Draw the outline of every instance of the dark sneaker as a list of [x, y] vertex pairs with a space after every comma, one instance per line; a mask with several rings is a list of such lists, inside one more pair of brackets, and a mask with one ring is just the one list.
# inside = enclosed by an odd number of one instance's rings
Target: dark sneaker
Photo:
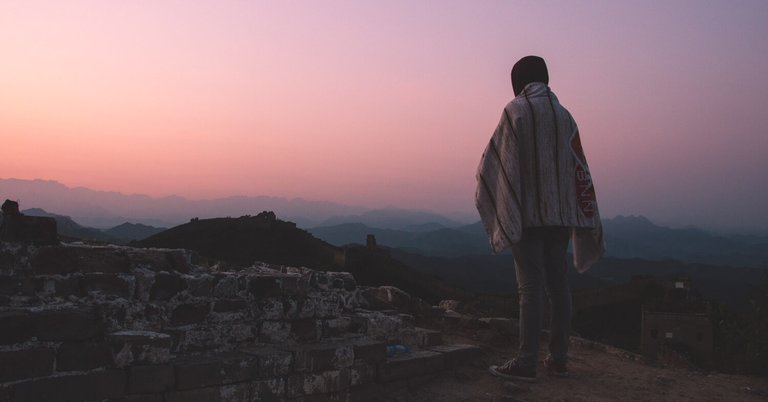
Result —
[[560, 377], [565, 377], [569, 375], [566, 364], [556, 362], [551, 356], [547, 356], [543, 363], [548, 375]]
[[511, 380], [515, 380], [529, 382], [536, 382], [536, 373], [534, 367], [521, 367], [516, 359], [513, 359], [500, 366], [492, 365], [489, 368], [490, 373], [496, 376]]

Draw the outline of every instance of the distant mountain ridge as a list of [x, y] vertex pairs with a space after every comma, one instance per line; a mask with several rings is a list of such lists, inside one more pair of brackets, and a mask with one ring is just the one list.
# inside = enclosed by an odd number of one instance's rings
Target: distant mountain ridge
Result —
[[386, 208], [367, 211], [361, 214], [353, 215], [335, 216], [325, 220], [321, 224], [317, 225], [322, 227], [331, 226], [347, 223], [360, 223], [374, 228], [416, 231], [426, 231], [435, 230], [448, 227], [453, 228], [461, 226], [461, 223], [429, 211], [410, 210], [398, 208]]
[[168, 228], [157, 227], [141, 224], [137, 224], [126, 222], [125, 223], [103, 231], [103, 232], [112, 237], [120, 239], [131, 240], [141, 240], [166, 230]]
[[607, 219], [603, 221], [608, 256], [620, 258], [640, 258], [650, 260], [672, 260], [719, 265], [744, 266], [768, 268], [768, 237], [762, 238], [755, 236], [749, 238], [752, 242], [742, 241], [740, 237], [728, 237], [716, 235], [696, 228], [674, 229], [656, 225], [643, 216], [624, 216], [620, 215], [612, 219]]
[[31, 208], [20, 211], [25, 215], [47, 217], [53, 218], [56, 222], [58, 235], [80, 239], [96, 240], [110, 242], [120, 242], [117, 238], [111, 236], [97, 229], [82, 226], [73, 220], [72, 217], [50, 213], [40, 208]]
[[[270, 210], [333, 244], [364, 243], [366, 234], [374, 234], [380, 244], [430, 255], [442, 256], [479, 255], [490, 254], [484, 229], [479, 222], [468, 225], [432, 212], [390, 208], [375, 210], [329, 202], [261, 196], [257, 197], [236, 196], [213, 200], [192, 201], [178, 196], [154, 198], [143, 195], [127, 195], [114, 192], [95, 191], [84, 188], [70, 188], [54, 181], [34, 180], [0, 179], [0, 198], [20, 199], [26, 208], [37, 207], [70, 217], [81, 225], [87, 227], [110, 228], [126, 222], [145, 225], [170, 227], [187, 222], [192, 218], [243, 216]], [[665, 260], [768, 268], [768, 235], [722, 236], [691, 228], [673, 229], [657, 225], [642, 216], [620, 216], [603, 220], [608, 257]]]
[[31, 208], [21, 211], [23, 214], [33, 216], [52, 217], [57, 223], [57, 230], [60, 235], [76, 239], [93, 240], [122, 244], [134, 240], [139, 240], [160, 232], [167, 230], [164, 228], [158, 228], [150, 226], [138, 224], [132, 224], [127, 222], [115, 227], [105, 230], [101, 230], [83, 226], [74, 221], [71, 217], [67, 216], [50, 213], [40, 208]]
[[[742, 237], [727, 237], [714, 235], [698, 229], [673, 229], [656, 225], [643, 216], [620, 216], [603, 220], [607, 251], [605, 256], [620, 258], [640, 258], [650, 260], [675, 260], [684, 262], [768, 268], [768, 239], [756, 236]], [[350, 223], [308, 229], [314, 235], [336, 245], [364, 242], [367, 234], [375, 235], [378, 243], [386, 246], [423, 254], [427, 256], [454, 257], [469, 255], [489, 255], [491, 251], [484, 228], [480, 222], [469, 225], [423, 232], [401, 230], [381, 229], [358, 223]]]
[[360, 223], [345, 223], [337, 225], [311, 228], [307, 229], [312, 234], [330, 243], [338, 246], [356, 243], [360, 244], [365, 243], [366, 237], [369, 233], [376, 237], [377, 243], [388, 247], [402, 249], [423, 254], [450, 257], [474, 254], [489, 254], [491, 250], [482, 227], [476, 224], [450, 228], [443, 228], [427, 231], [414, 231], [376, 228]]
[[157, 198], [136, 194], [128, 195], [116, 192], [97, 191], [82, 187], [71, 188], [55, 181], [41, 180], [0, 179], [0, 198], [18, 200], [27, 207], [37, 207], [69, 216], [86, 226], [108, 228], [127, 222], [141, 223], [146, 225], [170, 227], [186, 222], [195, 217], [203, 218], [255, 214], [265, 210], [271, 210], [295, 222], [301, 226], [310, 226], [334, 216], [339, 216], [360, 214], [370, 209], [324, 201], [311, 201], [298, 198], [287, 198], [264, 196], [236, 196], [206, 200], [191, 200], [177, 196]]

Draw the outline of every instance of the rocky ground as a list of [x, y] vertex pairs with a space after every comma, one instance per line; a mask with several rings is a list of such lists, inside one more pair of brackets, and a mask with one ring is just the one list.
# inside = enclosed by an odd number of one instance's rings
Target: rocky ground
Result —
[[662, 363], [646, 363], [638, 356], [628, 352], [583, 340], [573, 339], [571, 349], [570, 376], [566, 378], [547, 377], [542, 366], [538, 367], [539, 376], [536, 383], [530, 384], [512, 382], [490, 375], [487, 370], [489, 365], [498, 364], [514, 356], [517, 342], [515, 338], [507, 342], [498, 338], [479, 340], [476, 332], [462, 330], [461, 333], [444, 334], [443, 339], [449, 343], [466, 343], [481, 346], [483, 352], [480, 358], [469, 364], [430, 377], [377, 386], [367, 390], [363, 400], [376, 401], [418, 402], [431, 401], [509, 401], [753, 401], [768, 401], [768, 378], [762, 378], [700, 371], [679, 360]]

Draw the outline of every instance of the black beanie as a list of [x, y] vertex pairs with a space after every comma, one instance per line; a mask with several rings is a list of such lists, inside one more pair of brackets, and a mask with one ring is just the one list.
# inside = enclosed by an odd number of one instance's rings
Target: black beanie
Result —
[[519, 95], [528, 84], [532, 82], [541, 82], [548, 85], [549, 79], [547, 67], [543, 58], [536, 56], [526, 56], [519, 60], [513, 67], [511, 73], [512, 84], [515, 96]]

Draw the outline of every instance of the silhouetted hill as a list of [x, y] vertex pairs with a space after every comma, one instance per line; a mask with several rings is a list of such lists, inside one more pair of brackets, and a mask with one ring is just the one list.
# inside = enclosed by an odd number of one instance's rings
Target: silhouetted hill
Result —
[[334, 252], [336, 248], [314, 237], [305, 231], [297, 228], [294, 223], [277, 220], [268, 220], [261, 217], [245, 216], [236, 218], [193, 219], [188, 223], [172, 228], [131, 244], [142, 247], [182, 248], [192, 250], [209, 259], [226, 261], [241, 264], [251, 264], [256, 261], [297, 266], [305, 266], [318, 269], [328, 269], [339, 264], [334, 261]]
[[434, 275], [425, 274], [391, 257], [387, 250], [369, 248], [362, 246], [342, 248], [333, 246], [296, 227], [295, 223], [278, 220], [270, 221], [260, 217], [245, 216], [238, 218], [197, 219], [162, 232], [143, 240], [131, 243], [135, 246], [144, 247], [182, 248], [192, 250], [213, 261], [225, 261], [240, 264], [251, 264], [258, 261], [281, 265], [304, 266], [316, 269], [352, 272], [359, 284], [369, 286], [393, 285], [432, 302], [437, 302], [442, 298], [456, 296], [455, 292]]
[[103, 232], [112, 237], [126, 241], [141, 240], [166, 230], [166, 228], [160, 228], [152, 226], [140, 224], [135, 224], [127, 222], [106, 230]]

